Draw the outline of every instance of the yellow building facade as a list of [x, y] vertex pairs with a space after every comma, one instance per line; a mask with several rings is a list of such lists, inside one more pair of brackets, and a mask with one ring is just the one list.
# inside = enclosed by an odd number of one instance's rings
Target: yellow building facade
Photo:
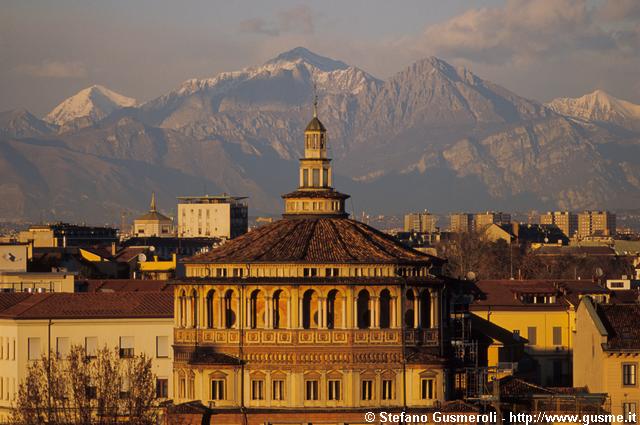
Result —
[[133, 349], [133, 355], [144, 353], [152, 359], [153, 371], [157, 378], [156, 389], [163, 398], [171, 398], [173, 394], [172, 352], [173, 336], [172, 297], [166, 293], [152, 292], [73, 294], [48, 294], [6, 293], [0, 295], [0, 397], [0, 422], [6, 422], [10, 415], [11, 406], [15, 404], [19, 385], [25, 377], [29, 364], [48, 352], [64, 356], [72, 345], [82, 345], [88, 352], [104, 347]]
[[[582, 298], [587, 295], [604, 300], [608, 299], [607, 290], [591, 282], [573, 281], [536, 281], [499, 280], [497, 281], [479, 281], [477, 285], [482, 294], [470, 307], [471, 313], [483, 320], [496, 326], [511, 334], [512, 341], [522, 343], [525, 352], [521, 353], [516, 344], [497, 339], [490, 344], [487, 350], [487, 362], [489, 367], [503, 369], [510, 363], [521, 363], [513, 371], [538, 384], [549, 386], [572, 386], [572, 358], [576, 321], [576, 310]], [[530, 359], [529, 363], [521, 362], [523, 353]]]
[[625, 416], [633, 413], [637, 415], [640, 404], [640, 387], [638, 383], [638, 368], [640, 364], [640, 332], [638, 325], [640, 318], [640, 307], [637, 303], [629, 304], [598, 304], [589, 299], [585, 299], [577, 310], [577, 324], [573, 362], [574, 386], [587, 386], [590, 392], [609, 393], [612, 414]]
[[399, 410], [406, 407], [428, 409], [447, 399], [451, 377], [447, 375], [445, 331], [448, 316], [444, 293], [447, 283], [439, 274], [442, 260], [404, 247], [388, 236], [362, 223], [349, 219], [344, 205], [348, 196], [333, 189], [330, 159], [326, 156], [327, 143], [326, 130], [315, 114], [305, 131], [305, 156], [300, 162], [299, 184], [296, 191], [284, 195], [285, 211], [282, 219], [258, 228], [207, 253], [184, 260], [186, 278], [175, 284], [174, 377], [176, 403], [199, 401], [217, 415], [218, 423], [234, 423], [231, 415], [242, 413], [250, 423], [263, 423], [259, 416], [266, 408], [285, 423], [304, 423], [320, 420], [327, 424], [344, 422], [345, 415], [383, 406]]

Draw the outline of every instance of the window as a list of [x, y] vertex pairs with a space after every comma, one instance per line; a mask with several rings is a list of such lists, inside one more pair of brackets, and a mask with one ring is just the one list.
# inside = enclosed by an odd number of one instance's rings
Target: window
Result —
[[384, 379], [382, 382], [382, 400], [391, 400], [394, 398], [393, 393], [393, 380], [389, 379]]
[[38, 360], [40, 357], [40, 338], [35, 337], [33, 338], [28, 338], [28, 359], [31, 360]]
[[157, 378], [156, 381], [156, 398], [168, 398], [168, 379], [164, 378]]
[[168, 341], [168, 337], [166, 336], [157, 336], [156, 339], [156, 357], [161, 358], [168, 358], [169, 356]]
[[252, 400], [264, 400], [264, 380], [259, 379], [261, 380], [256, 379], [251, 381], [251, 396]]
[[427, 379], [423, 378], [421, 381], [421, 399], [426, 400], [430, 400], [434, 398], [434, 380], [432, 379]]
[[628, 364], [622, 364], [622, 373], [623, 375], [622, 380], [624, 386], [636, 386], [636, 363], [630, 363]]
[[120, 347], [119, 352], [120, 358], [134, 358], [134, 337], [130, 336], [124, 336], [120, 338]]
[[272, 381], [272, 399], [280, 401], [285, 400], [285, 381], [282, 379], [275, 379], [273, 380]]
[[624, 422], [631, 423], [636, 423], [637, 421], [636, 413], [637, 411], [637, 407], [635, 402], [624, 402], [623, 404], [623, 408]]
[[317, 274], [318, 269], [316, 268], [305, 268], [304, 267], [303, 272], [304, 277], [316, 277], [318, 273]]
[[319, 381], [317, 380], [306, 380], [305, 383], [305, 398], [307, 401], [311, 401], [318, 400], [319, 398]]
[[225, 380], [223, 379], [214, 379], [212, 380], [211, 381], [211, 400], [224, 400], [225, 398]]
[[92, 400], [97, 398], [97, 387], [93, 386], [89, 386], [85, 387], [85, 392], [86, 398]]
[[88, 358], [95, 358], [97, 354], [97, 337], [86, 337], [85, 340], [85, 356]]
[[62, 359], [66, 358], [69, 354], [70, 350], [70, 342], [68, 337], [57, 337], [56, 340], [56, 354], [58, 359]]
[[373, 381], [371, 380], [362, 380], [361, 383], [361, 400], [372, 400], [373, 386]]
[[337, 268], [326, 268], [325, 273], [326, 276], [329, 277], [338, 277], [339, 275], [339, 269]]
[[562, 345], [562, 328], [560, 327], [553, 327], [553, 345]]
[[313, 169], [312, 170], [312, 183], [313, 187], [319, 187], [320, 185], [320, 169], [315, 168]]
[[341, 400], [341, 380], [332, 379], [328, 381], [328, 389], [327, 396], [328, 400], [337, 401]]
[[528, 331], [527, 338], [529, 342], [529, 345], [536, 345], [537, 343], [537, 328], [535, 327], [528, 327]]

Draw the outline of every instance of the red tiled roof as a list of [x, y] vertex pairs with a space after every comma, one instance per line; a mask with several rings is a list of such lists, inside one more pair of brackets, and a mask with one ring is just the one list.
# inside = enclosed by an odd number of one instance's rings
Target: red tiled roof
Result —
[[[0, 312], [0, 318], [20, 320], [35, 319], [99, 319], [146, 318], [173, 318], [173, 292], [115, 292], [113, 293], [52, 293], [30, 294], [19, 302]], [[0, 293], [0, 302], [5, 297], [10, 297], [16, 294]]]
[[109, 280], [90, 280], [80, 281], [76, 283], [78, 293], [79, 292], [129, 292], [148, 291], [155, 292], [172, 290], [169, 283], [165, 280], [152, 280], [130, 279], [113, 279]]
[[640, 350], [640, 328], [638, 325], [640, 322], [640, 305], [635, 303], [631, 304], [597, 304], [596, 309], [598, 314], [609, 334], [605, 349], [612, 350]]
[[0, 293], [0, 313], [9, 308], [19, 303], [28, 298], [30, 294], [25, 292], [12, 292], [8, 293]]
[[[565, 309], [568, 302], [576, 306], [579, 301], [580, 295], [587, 294], [605, 294], [611, 291], [601, 287], [594, 282], [586, 280], [482, 280], [475, 283], [481, 294], [470, 307], [471, 310], [483, 310], [489, 308], [496, 310], [503, 310], [527, 308], [541, 310], [548, 310]], [[556, 295], [555, 303], [539, 304], [527, 304], [522, 302], [520, 298], [521, 294], [550, 295]]]
[[312, 217], [314, 218], [286, 218], [264, 226], [230, 241], [206, 253], [185, 259], [185, 263], [281, 262], [324, 263], [406, 263], [418, 262], [425, 263], [440, 259], [417, 251], [404, 246], [390, 236], [360, 222], [345, 218]]

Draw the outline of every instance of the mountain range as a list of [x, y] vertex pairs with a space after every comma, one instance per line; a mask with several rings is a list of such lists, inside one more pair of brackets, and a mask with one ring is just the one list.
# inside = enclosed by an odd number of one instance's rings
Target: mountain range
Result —
[[328, 129], [330, 153], [334, 160], [335, 186], [351, 195], [351, 212], [397, 213], [426, 208], [434, 211], [500, 209], [512, 210], [543, 209], [629, 208], [640, 204], [640, 107], [597, 90], [578, 99], [558, 98], [546, 105], [518, 95], [469, 71], [434, 57], [423, 59], [383, 81], [360, 69], [299, 47], [281, 54], [259, 66], [219, 74], [211, 78], [188, 80], [173, 90], [143, 104], [101, 86], [92, 86], [65, 100], [41, 120], [23, 109], [0, 113], [0, 199], [0, 219], [55, 219], [117, 223], [123, 210], [135, 215], [145, 209], [151, 192], [156, 191], [160, 206], [172, 214], [176, 196], [223, 192], [249, 196], [251, 214], [276, 214], [281, 211], [279, 195], [293, 189], [297, 181], [297, 159], [302, 153], [302, 130], [310, 118], [314, 92], [319, 96], [319, 116]]

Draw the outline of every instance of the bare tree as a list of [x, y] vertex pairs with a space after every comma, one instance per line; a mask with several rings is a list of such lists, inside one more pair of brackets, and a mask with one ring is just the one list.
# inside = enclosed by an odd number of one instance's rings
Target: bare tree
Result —
[[73, 346], [67, 356], [61, 360], [54, 354], [44, 355], [40, 360], [32, 362], [28, 367], [26, 379], [20, 384], [17, 400], [12, 412], [12, 423], [18, 425], [44, 424], [55, 425], [114, 425], [120, 423], [126, 423], [136, 425], [150, 425], [156, 422], [157, 409], [154, 386], [155, 378], [152, 372], [151, 359], [142, 354], [131, 358], [120, 358], [117, 350], [111, 350], [105, 347], [97, 351], [94, 356], [89, 357], [82, 346]]

